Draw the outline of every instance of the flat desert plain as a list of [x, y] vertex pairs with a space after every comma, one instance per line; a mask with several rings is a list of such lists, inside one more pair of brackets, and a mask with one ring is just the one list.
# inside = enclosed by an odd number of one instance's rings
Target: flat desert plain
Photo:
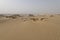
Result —
[[56, 15], [58, 14], [54, 15], [45, 15], [35, 16], [31, 16], [27, 17], [29, 16], [25, 17], [16, 17], [18, 18], [11, 17], [7, 17], [3, 16], [5, 17], [0, 17], [0, 40], [60, 40], [60, 15]]

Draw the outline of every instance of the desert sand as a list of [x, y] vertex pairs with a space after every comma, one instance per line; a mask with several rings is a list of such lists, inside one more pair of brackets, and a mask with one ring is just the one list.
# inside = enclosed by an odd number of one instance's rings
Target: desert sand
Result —
[[2, 18], [0, 15], [0, 40], [60, 40], [60, 15], [54, 14], [56, 15], [47, 15], [33, 16], [34, 15], [27, 16], [21, 17], [23, 16], [18, 16], [14, 17], [10, 16], [11, 17], [6, 16], [2, 16]]

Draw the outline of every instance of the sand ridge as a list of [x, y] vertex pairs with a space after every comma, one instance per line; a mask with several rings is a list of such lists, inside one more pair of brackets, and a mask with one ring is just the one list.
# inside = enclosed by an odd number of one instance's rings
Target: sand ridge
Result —
[[[41, 16], [34, 16], [34, 15], [29, 15], [29, 16], [19, 16], [20, 15], [4, 16], [0, 18], [0, 21], [1, 23], [0, 23], [0, 40], [60, 40], [60, 19], [59, 19], [60, 18], [60, 15], [41, 15]], [[3, 20], [3, 21], [2, 20]], [[1, 21], [2, 21], [2, 22]]]

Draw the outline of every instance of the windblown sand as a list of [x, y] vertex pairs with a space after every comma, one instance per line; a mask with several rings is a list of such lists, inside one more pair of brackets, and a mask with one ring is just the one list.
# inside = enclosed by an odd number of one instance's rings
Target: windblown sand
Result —
[[[19, 17], [21, 18], [14, 19], [10, 19], [6, 18], [8, 19], [0, 18], [0, 40], [60, 40], [60, 15], [49, 16], [48, 14], [48, 16], [44, 17], [46, 16], [37, 16], [35, 17], [39, 19], [38, 20], [30, 19], [30, 17], [24, 18], [26, 19]], [[33, 16], [33, 18], [34, 18], [34, 17]]]

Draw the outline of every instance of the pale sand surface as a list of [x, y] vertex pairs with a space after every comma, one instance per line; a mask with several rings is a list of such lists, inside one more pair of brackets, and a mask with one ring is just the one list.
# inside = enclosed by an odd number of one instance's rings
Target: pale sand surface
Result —
[[[3, 22], [0, 23], [0, 40], [60, 40], [60, 15], [55, 15], [52, 17], [50, 17], [49, 15], [43, 18], [48, 18], [48, 19], [40, 20], [41, 18], [43, 17], [41, 16], [37, 16], [37, 17], [39, 20], [35, 21], [30, 20], [29, 17], [26, 17], [29, 19], [24, 20], [26, 21], [22, 20], [25, 18], [21, 19], [19, 18], [12, 20], [14, 19], [3, 19]], [[5, 21], [4, 22], [4, 20], [5, 20]], [[6, 22], [6, 20], [7, 20], [7, 21]]]

